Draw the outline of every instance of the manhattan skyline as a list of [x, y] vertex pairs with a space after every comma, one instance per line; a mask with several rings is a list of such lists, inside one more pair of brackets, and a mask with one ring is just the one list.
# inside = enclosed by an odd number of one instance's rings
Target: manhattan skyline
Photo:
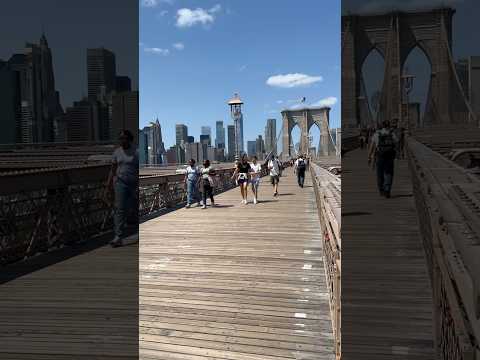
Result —
[[[140, 69], [140, 129], [158, 117], [162, 126], [165, 145], [175, 144], [175, 124], [185, 124], [189, 129], [189, 135], [199, 136], [202, 126], [210, 126], [212, 130], [212, 140], [216, 139], [215, 123], [223, 120], [226, 132], [227, 126], [233, 124], [227, 102], [237, 92], [244, 102], [244, 142], [255, 140], [259, 134], [263, 136], [267, 119], [276, 118], [280, 130], [281, 110], [302, 105], [325, 105], [331, 107], [330, 123], [332, 128], [340, 125], [340, 19], [337, 15], [340, 10], [340, 1], [321, 4], [313, 0], [304, 2], [299, 6], [292, 3], [280, 3], [270, 0], [264, 1], [260, 4], [249, 1], [240, 4], [232, 1], [200, 1], [175, 0], [171, 1], [140, 1], [140, 40], [139, 47]], [[313, 137], [318, 138], [319, 131], [315, 128]], [[268, 20], [269, 28], [264, 26]]]

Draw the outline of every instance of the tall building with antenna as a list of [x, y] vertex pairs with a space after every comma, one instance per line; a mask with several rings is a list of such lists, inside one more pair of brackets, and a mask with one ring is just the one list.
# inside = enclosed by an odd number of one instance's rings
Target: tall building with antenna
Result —
[[243, 125], [243, 118], [242, 107], [243, 103], [238, 94], [236, 93], [232, 99], [228, 103], [230, 108], [231, 116], [233, 120], [235, 129], [235, 157], [238, 158], [244, 153], [244, 148]]

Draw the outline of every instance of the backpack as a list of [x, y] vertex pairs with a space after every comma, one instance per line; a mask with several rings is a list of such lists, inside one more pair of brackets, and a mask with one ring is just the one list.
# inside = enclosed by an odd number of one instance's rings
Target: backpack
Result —
[[298, 161], [297, 169], [300, 171], [305, 171], [306, 169], [306, 167], [305, 160], [302, 159]]
[[379, 132], [378, 135], [377, 154], [380, 156], [393, 156], [395, 153], [395, 142], [393, 136], [392, 131], [388, 131], [387, 133], [383, 133]]

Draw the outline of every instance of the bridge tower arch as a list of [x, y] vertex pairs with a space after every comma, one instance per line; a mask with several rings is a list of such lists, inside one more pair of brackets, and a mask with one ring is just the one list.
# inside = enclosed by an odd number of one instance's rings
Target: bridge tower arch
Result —
[[435, 106], [436, 116], [431, 119], [431, 125], [465, 121], [463, 117], [454, 117], [449, 100], [455, 78], [455, 73], [451, 53], [452, 29], [452, 18], [455, 12], [452, 8], [441, 8], [420, 12], [394, 12], [376, 15], [348, 15], [342, 16], [342, 126], [346, 131], [356, 129], [360, 124], [360, 109], [359, 102], [362, 86], [362, 78], [361, 74], [363, 62], [372, 49], [376, 49], [385, 56], [385, 72], [379, 109], [378, 120], [397, 118], [402, 124], [405, 120], [406, 104], [402, 107], [404, 96], [402, 89], [402, 67], [411, 50], [418, 45], [423, 50], [431, 65], [432, 71], [430, 90], [430, 102]]
[[326, 107], [322, 107], [320, 108], [305, 108], [293, 110], [286, 110], [282, 111], [282, 130], [283, 134], [282, 145], [282, 153], [283, 159], [288, 159], [296, 155], [293, 148], [291, 132], [294, 127], [298, 126], [300, 130], [300, 147], [299, 152], [305, 155], [308, 151], [309, 143], [309, 131], [312, 125], [315, 124], [320, 128], [320, 148], [318, 152], [319, 155], [327, 156], [332, 154], [332, 145], [330, 140], [329, 127], [329, 114], [330, 108]]

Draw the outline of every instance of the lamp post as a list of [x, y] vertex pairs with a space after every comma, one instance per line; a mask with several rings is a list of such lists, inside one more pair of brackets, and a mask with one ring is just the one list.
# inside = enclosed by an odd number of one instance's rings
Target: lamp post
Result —
[[402, 79], [403, 87], [404, 92], [406, 97], [406, 105], [407, 109], [406, 114], [406, 130], [409, 135], [411, 129], [410, 129], [409, 108], [409, 95], [411, 92], [413, 88], [414, 80], [415, 76], [407, 74], [407, 71], [405, 71], [401, 78]]

